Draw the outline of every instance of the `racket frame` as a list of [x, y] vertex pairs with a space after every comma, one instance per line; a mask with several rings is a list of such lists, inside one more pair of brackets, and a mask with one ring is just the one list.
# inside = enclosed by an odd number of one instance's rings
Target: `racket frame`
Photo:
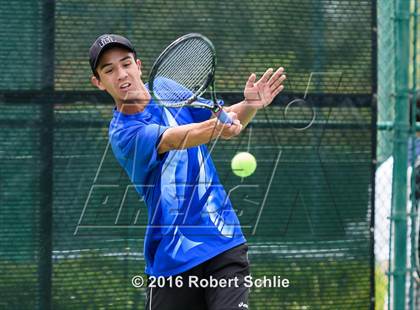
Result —
[[[206, 108], [211, 109], [214, 113], [218, 113], [221, 107], [217, 102], [215, 91], [214, 83], [214, 79], [217, 62], [216, 53], [215, 48], [212, 42], [206, 37], [198, 33], [189, 33], [177, 39], [167, 46], [164, 50], [158, 57], [155, 61], [152, 67], [149, 77], [149, 89], [151, 94], [154, 98], [159, 100], [153, 90], [154, 83], [157, 71], [161, 63], [166, 59], [167, 55], [171, 52], [174, 47], [183, 42], [189, 40], [196, 38], [201, 39], [207, 43], [210, 48], [212, 52], [212, 64], [210, 72], [209, 72], [206, 80], [200, 88], [194, 92], [192, 96], [186, 100], [180, 102], [175, 104], [167, 105], [170, 107], [179, 107], [188, 106], [202, 108]], [[211, 98], [213, 102], [213, 106], [198, 102], [197, 99], [210, 87], [211, 93]], [[164, 103], [161, 104], [165, 105]]]

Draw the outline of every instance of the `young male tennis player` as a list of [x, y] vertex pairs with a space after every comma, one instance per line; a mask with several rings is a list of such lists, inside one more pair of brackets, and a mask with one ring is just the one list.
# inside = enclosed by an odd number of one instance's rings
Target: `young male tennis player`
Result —
[[210, 110], [193, 108], [166, 108], [155, 104], [141, 78], [141, 63], [131, 42], [122, 36], [107, 33], [97, 38], [91, 46], [89, 55], [92, 72], [91, 82], [98, 88], [109, 93], [116, 103], [109, 129], [109, 139], [116, 158], [128, 175], [138, 192], [145, 200], [148, 210], [148, 226], [145, 237], [144, 250], [148, 280], [146, 309], [194, 309], [247, 309], [249, 288], [244, 285], [244, 277], [249, 274], [248, 248], [236, 214], [218, 176], [205, 144], [216, 138], [229, 139], [239, 134], [242, 128], [250, 122], [258, 110], [270, 104], [275, 96], [282, 91], [285, 78], [283, 67], [276, 70], [268, 69], [257, 82], [255, 74], [251, 74], [244, 88], [244, 100], [225, 109], [234, 121], [232, 125], [221, 124], [212, 114]]

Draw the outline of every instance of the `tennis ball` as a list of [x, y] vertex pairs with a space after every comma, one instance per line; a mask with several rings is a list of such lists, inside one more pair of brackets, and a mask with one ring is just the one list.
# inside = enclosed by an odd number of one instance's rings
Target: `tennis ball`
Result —
[[251, 175], [255, 170], [257, 166], [257, 163], [255, 157], [251, 154], [247, 152], [240, 152], [235, 155], [232, 159], [231, 163], [231, 167], [234, 174], [240, 177], [247, 177]]

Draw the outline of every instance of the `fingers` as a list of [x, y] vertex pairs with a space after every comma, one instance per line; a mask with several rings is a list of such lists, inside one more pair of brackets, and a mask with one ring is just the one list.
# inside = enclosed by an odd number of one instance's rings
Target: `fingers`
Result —
[[277, 88], [286, 78], [286, 76], [284, 73], [284, 68], [282, 67], [280, 67], [271, 77], [269, 81], [270, 88], [273, 90]]
[[234, 112], [229, 112], [228, 115], [231, 119], [232, 120], [232, 124], [228, 124], [222, 123], [219, 121], [217, 123], [218, 129], [220, 130], [221, 136], [224, 139], [229, 139], [239, 134], [241, 131], [243, 127], [238, 118], [236, 113]]
[[237, 113], [233, 112], [228, 112], [227, 114], [231, 120], [232, 121], [231, 125], [230, 123], [224, 123], [219, 120], [217, 120], [217, 126], [218, 126], [220, 130], [222, 130], [226, 127], [227, 128], [234, 126], [240, 125], [240, 122], [237, 116]]
[[276, 71], [271, 77], [269, 81], [269, 85], [271, 86], [275, 83], [283, 76], [285, 76], [284, 73], [284, 69], [283, 67], [279, 67]]
[[270, 90], [273, 94], [274, 93], [276, 92], [278, 88], [283, 88], [283, 85], [282, 85], [285, 80], [286, 80], [286, 76], [285, 75], [281, 75], [277, 80], [273, 82], [274, 83], [270, 86]]
[[284, 88], [283, 84], [282, 86], [281, 84], [279, 87], [272, 92], [273, 98], [279, 94]]
[[285, 69], [282, 67], [280, 67], [274, 72], [273, 68], [267, 69], [259, 80], [256, 83], [256, 76], [253, 72], [248, 79], [245, 89], [244, 93], [246, 101], [256, 103], [260, 107], [264, 107], [270, 104], [276, 95], [277, 96], [284, 88], [283, 82], [286, 80]]
[[234, 112], [229, 112], [228, 114], [232, 121], [232, 124], [229, 126], [242, 126], [238, 118], [236, 113]]
[[268, 85], [269, 86], [271, 91], [275, 92], [277, 89], [283, 82], [286, 78], [286, 76], [284, 73], [284, 69], [283, 67], [279, 67], [273, 75], [273, 69], [271, 68], [267, 69], [266, 71], [258, 82], [257, 81], [258, 86]]
[[269, 80], [271, 75], [272, 75], [273, 71], [273, 70], [274, 69], [270, 68], [268, 69], [267, 69], [265, 73], [263, 75], [258, 82], [259, 83], [265, 83]]
[[238, 119], [236, 119], [229, 129], [229, 133], [228, 134], [229, 138], [232, 137], [239, 135], [242, 130], [243, 126], [242, 125]]
[[284, 89], [283, 83], [286, 79], [286, 75], [284, 73], [284, 68], [280, 67], [270, 79], [269, 83], [270, 87], [270, 90], [274, 98], [274, 96], [275, 96]]
[[230, 112], [227, 112], [228, 116], [233, 120], [233, 119], [237, 119], [237, 113], [232, 111], [228, 111]]
[[252, 87], [254, 85], [256, 78], [256, 77], [255, 73], [252, 73], [249, 77], [246, 83], [246, 87]]

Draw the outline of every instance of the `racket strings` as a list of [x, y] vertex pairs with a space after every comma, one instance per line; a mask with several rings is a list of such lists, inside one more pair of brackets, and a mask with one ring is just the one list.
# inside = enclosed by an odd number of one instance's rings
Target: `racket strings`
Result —
[[[189, 73], [194, 73], [194, 69], [197, 63], [203, 65], [203, 64], [207, 57], [202, 53], [209, 50], [205, 48], [208, 46], [203, 45], [202, 42], [190, 40], [181, 45], [174, 49], [172, 54], [172, 58], [168, 58], [166, 66], [164, 66], [164, 70], [170, 68], [167, 72], [174, 73], [179, 76], [184, 77]], [[179, 70], [172, 70], [175, 63], [179, 66]], [[204, 58], [200, 58], [200, 56], [204, 56]], [[197, 74], [199, 71], [195, 70]]]
[[161, 87], [160, 91], [163, 91], [164, 101], [168, 104], [186, 100], [195, 95], [199, 95], [204, 89], [207, 79], [213, 68], [213, 50], [206, 42], [197, 38], [187, 40], [176, 46], [169, 52], [164, 60], [160, 65], [156, 73], [155, 80], [159, 80], [159, 78], [165, 78], [180, 85], [185, 89], [180, 89], [175, 92], [172, 87]]
[[205, 42], [195, 39], [197, 40], [189, 40], [176, 47], [166, 60], [162, 67], [162, 75], [173, 78], [180, 81], [183, 80], [190, 84], [196, 81], [200, 81], [200, 79], [206, 76], [205, 72], [212, 68], [212, 51]]

